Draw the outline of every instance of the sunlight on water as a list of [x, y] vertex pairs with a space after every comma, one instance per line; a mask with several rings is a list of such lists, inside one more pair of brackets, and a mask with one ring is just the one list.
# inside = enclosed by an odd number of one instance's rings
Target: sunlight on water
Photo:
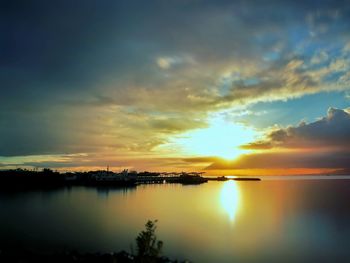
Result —
[[241, 198], [239, 188], [237, 184], [237, 182], [233, 181], [229, 181], [225, 182], [222, 188], [220, 198], [221, 207], [223, 208], [228, 215], [231, 222], [235, 220], [236, 215], [240, 206], [240, 202]]

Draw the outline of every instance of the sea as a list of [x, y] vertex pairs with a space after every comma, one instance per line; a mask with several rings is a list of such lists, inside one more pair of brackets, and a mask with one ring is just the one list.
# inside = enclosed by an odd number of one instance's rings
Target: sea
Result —
[[272, 176], [261, 177], [262, 181], [210, 181], [201, 185], [157, 184], [140, 185], [130, 188], [102, 188], [75, 186], [45, 191], [0, 192], [0, 250], [11, 248], [31, 250], [38, 253], [58, 253], [69, 251], [110, 253], [124, 250], [131, 253], [135, 252], [135, 239], [148, 220], [157, 220], [156, 234], [158, 239], [164, 242], [163, 255], [181, 261], [204, 262], [350, 262], [350, 176]]

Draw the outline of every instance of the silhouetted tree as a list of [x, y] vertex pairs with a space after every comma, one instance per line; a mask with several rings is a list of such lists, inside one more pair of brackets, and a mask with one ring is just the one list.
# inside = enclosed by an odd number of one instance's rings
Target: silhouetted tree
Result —
[[157, 220], [153, 221], [149, 220], [145, 225], [146, 229], [140, 232], [136, 239], [137, 251], [137, 253], [136, 258], [137, 258], [139, 262], [157, 262], [157, 260], [160, 256], [163, 245], [163, 241], [158, 241], [155, 233]]

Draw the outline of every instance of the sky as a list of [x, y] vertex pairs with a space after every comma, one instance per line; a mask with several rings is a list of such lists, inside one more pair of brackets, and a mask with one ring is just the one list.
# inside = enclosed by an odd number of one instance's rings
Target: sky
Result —
[[258, 0], [244, 1], [195, 0], [103, 1], [80, 0], [72, 1], [15, 1], [2, 1], [0, 13], [0, 169], [19, 168], [51, 168], [59, 171], [104, 169], [108, 166], [116, 172], [122, 169], [158, 171], [204, 171], [210, 174], [350, 174], [350, 5], [341, 0], [297, 1]]

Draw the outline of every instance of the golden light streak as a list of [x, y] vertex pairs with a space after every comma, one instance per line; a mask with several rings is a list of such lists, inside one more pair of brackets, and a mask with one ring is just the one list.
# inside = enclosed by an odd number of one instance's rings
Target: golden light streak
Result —
[[221, 206], [228, 216], [230, 221], [232, 222], [236, 219], [235, 218], [240, 206], [241, 198], [239, 188], [237, 184], [237, 182], [230, 180], [226, 182], [225, 182], [222, 188], [220, 195], [220, 202]]

